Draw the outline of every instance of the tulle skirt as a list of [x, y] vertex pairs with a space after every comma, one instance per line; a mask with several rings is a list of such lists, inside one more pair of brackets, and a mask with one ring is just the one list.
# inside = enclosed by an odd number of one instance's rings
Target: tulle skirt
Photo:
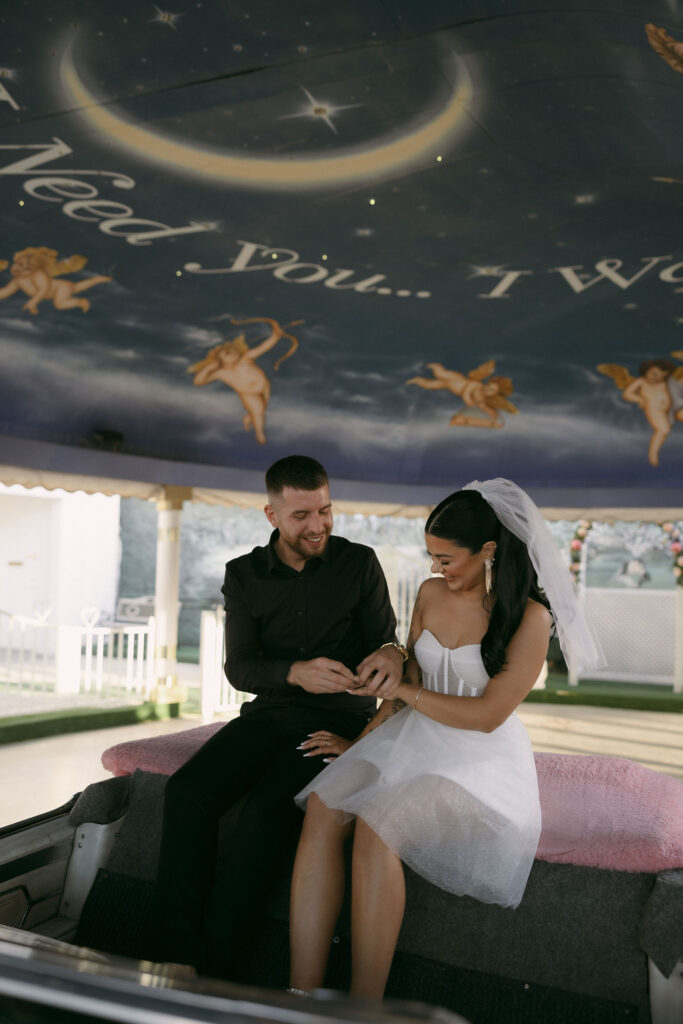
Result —
[[459, 895], [470, 895], [483, 902], [515, 908], [521, 900], [539, 840], [541, 820], [535, 764], [529, 738], [521, 721], [513, 714], [492, 733], [458, 729], [434, 721], [410, 708], [405, 708], [363, 738], [329, 766], [295, 797], [302, 808], [313, 791], [327, 806], [338, 810], [343, 821], [359, 815], [408, 866], [437, 886]]

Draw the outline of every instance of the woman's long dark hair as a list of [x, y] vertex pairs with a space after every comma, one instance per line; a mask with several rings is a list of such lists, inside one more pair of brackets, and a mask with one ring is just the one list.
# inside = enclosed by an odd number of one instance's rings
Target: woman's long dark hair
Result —
[[467, 549], [473, 554], [480, 552], [486, 541], [496, 541], [496, 548], [493, 568], [492, 607], [488, 628], [481, 644], [482, 659], [490, 678], [504, 666], [507, 644], [520, 625], [529, 597], [549, 608], [549, 602], [539, 587], [526, 545], [502, 525], [489, 505], [478, 491], [462, 490], [450, 495], [437, 505], [428, 518], [425, 527], [425, 532]]

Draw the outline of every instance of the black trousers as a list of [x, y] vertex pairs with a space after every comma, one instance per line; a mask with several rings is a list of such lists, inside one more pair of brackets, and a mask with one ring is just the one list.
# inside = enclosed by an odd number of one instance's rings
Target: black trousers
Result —
[[[151, 958], [192, 964], [219, 976], [235, 977], [235, 962], [248, 949], [249, 927], [260, 918], [274, 883], [291, 859], [303, 818], [292, 798], [325, 766], [321, 757], [305, 758], [297, 746], [315, 729], [326, 729], [352, 739], [364, 728], [369, 716], [353, 712], [291, 706], [269, 707], [264, 705], [226, 724], [167, 781], [157, 886], [154, 904]], [[240, 801], [239, 814], [231, 832], [227, 860], [216, 869], [220, 818]]]

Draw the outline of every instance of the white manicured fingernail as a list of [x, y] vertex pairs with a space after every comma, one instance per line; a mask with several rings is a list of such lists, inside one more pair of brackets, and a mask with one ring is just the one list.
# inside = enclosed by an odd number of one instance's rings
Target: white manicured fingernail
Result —
[[333, 760], [336, 760], [333, 758], [325, 758], [324, 757], [323, 762], [327, 764], [332, 763]]

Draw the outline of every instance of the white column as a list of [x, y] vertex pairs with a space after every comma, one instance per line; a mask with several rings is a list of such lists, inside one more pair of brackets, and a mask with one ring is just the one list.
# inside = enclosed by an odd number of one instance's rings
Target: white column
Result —
[[674, 620], [674, 642], [675, 646], [674, 655], [674, 679], [673, 690], [677, 693], [683, 693], [683, 586], [677, 585], [675, 593]]
[[157, 501], [158, 522], [157, 537], [155, 599], [156, 636], [155, 641], [155, 686], [150, 698], [162, 703], [173, 703], [181, 701], [185, 697], [178, 684], [176, 673], [179, 601], [180, 526], [183, 501], [191, 496], [191, 489], [166, 486], [164, 499]]

